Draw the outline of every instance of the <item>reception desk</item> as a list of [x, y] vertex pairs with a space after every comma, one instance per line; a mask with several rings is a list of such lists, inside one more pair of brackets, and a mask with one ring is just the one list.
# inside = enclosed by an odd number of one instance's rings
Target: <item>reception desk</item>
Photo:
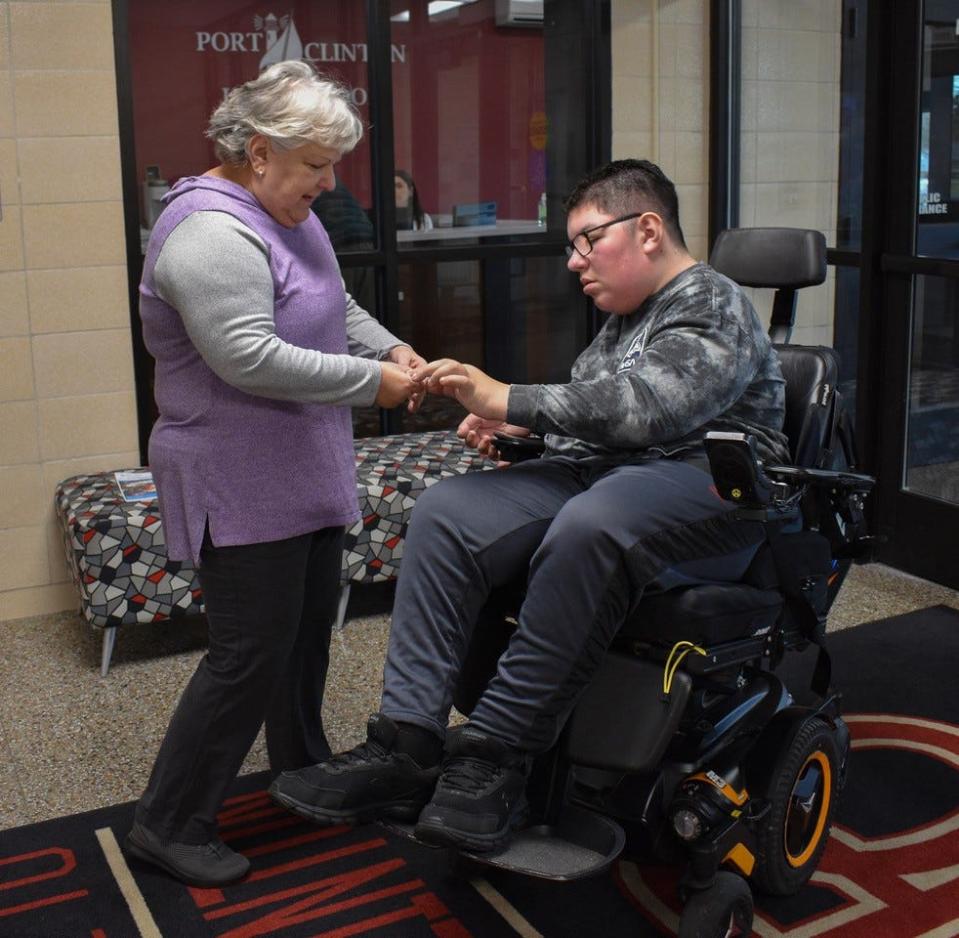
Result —
[[534, 220], [515, 220], [503, 219], [491, 225], [455, 226], [439, 225], [430, 230], [397, 230], [397, 241], [401, 246], [413, 242], [428, 242], [483, 238], [504, 237], [536, 233], [540, 232], [545, 233], [546, 229]]

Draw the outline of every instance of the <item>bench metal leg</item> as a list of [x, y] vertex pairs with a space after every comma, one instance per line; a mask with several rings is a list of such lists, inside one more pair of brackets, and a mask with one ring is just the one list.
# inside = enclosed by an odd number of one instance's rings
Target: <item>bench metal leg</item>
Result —
[[335, 623], [335, 629], [341, 629], [344, 625], [348, 602], [351, 588], [349, 583], [341, 584]]
[[114, 647], [116, 642], [117, 626], [104, 628], [103, 632], [101, 662], [101, 676], [106, 676], [108, 672]]

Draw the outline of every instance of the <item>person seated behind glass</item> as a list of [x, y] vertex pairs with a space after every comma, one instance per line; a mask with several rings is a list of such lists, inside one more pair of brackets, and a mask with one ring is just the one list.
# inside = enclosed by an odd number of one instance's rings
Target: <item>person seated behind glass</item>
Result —
[[[497, 459], [493, 431], [545, 434], [546, 454], [500, 471], [470, 473], [440, 481], [419, 496], [408, 529], [389, 636], [381, 711], [369, 719], [367, 743], [316, 766], [279, 775], [270, 791], [282, 805], [321, 824], [353, 823], [387, 817], [416, 820], [419, 840], [474, 851], [500, 850], [526, 815], [525, 780], [532, 757], [551, 748], [625, 617], [646, 588], [678, 576], [690, 581], [739, 581], [764, 535], [762, 525], [739, 521], [715, 490], [702, 443], [707, 430], [752, 432], [764, 460], [786, 460], [789, 454], [783, 432], [785, 389], [778, 357], [749, 300], [738, 285], [689, 255], [680, 226], [676, 188], [657, 166], [643, 160], [621, 160], [596, 171], [581, 182], [567, 200], [568, 269], [600, 310], [610, 314], [597, 336], [575, 361], [568, 384], [502, 384], [475, 367], [444, 359], [411, 370], [415, 380], [458, 401], [470, 412], [458, 430], [468, 443]], [[515, 630], [465, 726], [447, 733], [449, 710], [477, 621], [491, 592], [522, 577], [528, 585]]]
[[[374, 249], [374, 229], [369, 217], [350, 190], [337, 178], [335, 188], [320, 194], [311, 205], [312, 210], [319, 218], [330, 239], [332, 246], [338, 257], [344, 252], [370, 251]], [[341, 271], [346, 291], [363, 310], [369, 311], [375, 308], [375, 292], [373, 272], [371, 267], [345, 267]]]
[[415, 184], [410, 174], [404, 170], [396, 170], [394, 179], [395, 185], [396, 223], [399, 230], [432, 230], [434, 226], [430, 215], [423, 211]]

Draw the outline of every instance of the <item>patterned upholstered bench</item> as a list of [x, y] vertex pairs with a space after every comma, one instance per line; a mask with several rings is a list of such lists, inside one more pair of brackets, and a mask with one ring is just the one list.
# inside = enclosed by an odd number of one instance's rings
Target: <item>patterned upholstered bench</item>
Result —
[[[202, 598], [195, 570], [190, 564], [168, 560], [157, 501], [123, 501], [112, 472], [70, 477], [57, 486], [55, 499], [69, 568], [80, 595], [80, 612], [90, 624], [104, 630], [100, 673], [107, 674], [119, 625], [156, 622], [203, 612]], [[491, 467], [489, 462], [467, 447], [450, 430], [361, 439], [355, 442], [361, 519], [346, 534], [341, 595], [338, 619], [342, 625], [351, 584], [391, 580], [398, 574], [407, 524], [418, 494], [444, 477]]]

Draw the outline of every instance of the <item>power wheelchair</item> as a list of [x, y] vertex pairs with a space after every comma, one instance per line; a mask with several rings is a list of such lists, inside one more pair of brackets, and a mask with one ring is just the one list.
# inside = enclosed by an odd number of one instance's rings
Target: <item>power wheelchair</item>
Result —
[[[580, 697], [555, 747], [535, 761], [529, 782], [530, 823], [501, 855], [469, 857], [470, 861], [549, 879], [570, 880], [605, 870], [624, 851], [684, 863], [680, 884], [682, 938], [750, 934], [753, 915], [751, 884], [759, 891], [779, 895], [795, 894], [812, 875], [824, 849], [846, 771], [850, 736], [841, 716], [840, 695], [831, 688], [825, 640], [826, 617], [851, 564], [869, 549], [863, 515], [864, 499], [875, 480], [857, 472], [853, 436], [837, 388], [838, 361], [832, 349], [787, 345], [795, 315], [796, 289], [825, 280], [825, 241], [819, 232], [794, 229], [738, 229], [722, 233], [709, 262], [744, 286], [776, 287], [771, 328], [786, 380], [786, 423], [793, 465], [765, 467], [756, 457], [753, 439], [741, 434], [709, 433], [705, 444], [718, 493], [736, 504], [739, 518], [763, 523], [767, 535], [741, 583], [701, 584], [645, 595], [617, 635], [597, 675]], [[468, 715], [492, 674], [513, 629], [521, 595], [507, 589], [491, 597], [478, 626], [454, 699], [458, 710]], [[820, 647], [809, 701], [800, 704], [775, 671], [786, 655], [813, 643]], [[528, 455], [529, 443], [515, 444], [520, 457]]]

